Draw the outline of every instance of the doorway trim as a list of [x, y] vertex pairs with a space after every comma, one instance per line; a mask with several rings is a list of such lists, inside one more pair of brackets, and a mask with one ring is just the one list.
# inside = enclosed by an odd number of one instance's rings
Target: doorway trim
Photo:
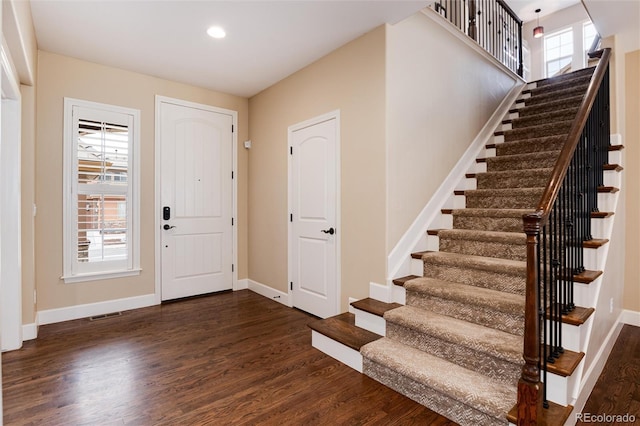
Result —
[[330, 120], [335, 119], [337, 131], [336, 134], [336, 149], [335, 160], [337, 165], [336, 170], [336, 228], [338, 231], [335, 236], [336, 242], [336, 288], [337, 292], [336, 305], [336, 312], [340, 312], [341, 301], [342, 297], [341, 284], [341, 237], [342, 233], [341, 220], [341, 133], [340, 110], [337, 109], [290, 126], [288, 129], [288, 146], [287, 150], [288, 176], [288, 204], [287, 208], [288, 248], [288, 279], [287, 286], [290, 306], [295, 307], [295, 297], [292, 290], [293, 273], [293, 253], [294, 239], [292, 222], [289, 218], [293, 211], [293, 169], [292, 156], [289, 151], [292, 146], [294, 132]]
[[237, 160], [238, 111], [236, 111], [213, 106], [164, 96], [156, 95], [155, 100], [155, 141], [154, 174], [155, 178], [154, 185], [154, 225], [155, 229], [154, 236], [155, 266], [155, 300], [157, 305], [162, 302], [161, 293], [162, 276], [161, 249], [161, 189], [160, 185], [161, 171], [161, 137], [160, 139], [161, 125], [160, 104], [168, 103], [180, 106], [231, 115], [233, 124], [232, 141], [232, 163], [231, 167], [233, 175], [232, 184], [232, 215], [234, 222], [232, 229], [232, 262], [234, 266], [232, 274], [232, 290], [239, 290], [238, 283], [237, 231], [238, 227], [237, 200], [237, 183], [238, 179]]

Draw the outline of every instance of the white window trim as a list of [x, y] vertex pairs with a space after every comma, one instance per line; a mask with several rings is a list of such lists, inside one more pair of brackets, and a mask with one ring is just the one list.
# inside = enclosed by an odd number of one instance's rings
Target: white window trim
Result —
[[553, 59], [554, 60], [563, 59], [571, 56], [573, 63], [573, 57], [575, 54], [575, 32], [573, 26], [569, 26], [555, 31], [552, 33], [544, 36], [542, 49], [544, 62], [543, 61], [544, 73], [545, 78], [549, 78], [552, 77], [548, 75], [548, 62], [552, 61], [547, 58], [546, 40], [549, 38], [554, 37], [566, 32], [572, 32], [572, 55], [568, 56], [565, 56]]
[[[140, 130], [140, 110], [70, 98], [64, 98], [64, 157], [63, 168], [63, 274], [62, 279], [66, 283], [75, 283], [137, 275], [141, 272], [140, 263]], [[77, 192], [74, 193], [74, 183], [77, 178], [75, 166], [75, 139], [72, 113], [73, 107], [81, 107], [102, 110], [108, 113], [118, 113], [132, 116], [132, 141], [130, 149], [131, 163], [130, 181], [131, 189], [131, 243], [130, 258], [125, 267], [117, 269], [106, 269], [102, 271], [79, 273], [75, 271], [77, 247], [73, 247], [75, 227], [73, 223], [77, 221]]]

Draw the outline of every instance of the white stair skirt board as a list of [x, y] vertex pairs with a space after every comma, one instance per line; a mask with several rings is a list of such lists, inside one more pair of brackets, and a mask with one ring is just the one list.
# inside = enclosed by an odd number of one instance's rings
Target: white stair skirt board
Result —
[[292, 303], [290, 295], [255, 281], [248, 278], [248, 289], [256, 293], [289, 307], [292, 307]]
[[359, 372], [362, 373], [362, 355], [357, 351], [330, 338], [312, 329], [312, 346], [317, 349]]
[[380, 335], [386, 336], [386, 322], [384, 318], [358, 309], [354, 309], [355, 315], [355, 324], [356, 326]]

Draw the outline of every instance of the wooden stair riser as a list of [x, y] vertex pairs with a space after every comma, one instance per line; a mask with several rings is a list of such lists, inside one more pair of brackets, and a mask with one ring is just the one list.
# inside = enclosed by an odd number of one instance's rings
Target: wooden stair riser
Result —
[[423, 276], [436, 279], [481, 287], [516, 294], [524, 295], [525, 281], [525, 274], [518, 275], [502, 272], [497, 272], [470, 268], [465, 265], [454, 266], [430, 263], [429, 259], [425, 259]]
[[522, 336], [524, 331], [524, 309], [521, 315], [516, 315], [503, 312], [497, 312], [487, 307], [474, 305], [470, 303], [465, 303], [433, 296], [429, 297], [414, 292], [408, 291], [406, 297], [407, 305], [415, 306], [458, 319], [470, 321], [476, 324], [488, 327], [492, 327], [502, 331]]
[[509, 362], [495, 357], [486, 353], [469, 348], [462, 350], [460, 344], [446, 341], [437, 336], [430, 335], [389, 321], [386, 328], [388, 337], [409, 346], [442, 358], [448, 361], [484, 375], [507, 385], [515, 385], [520, 377], [522, 365]]

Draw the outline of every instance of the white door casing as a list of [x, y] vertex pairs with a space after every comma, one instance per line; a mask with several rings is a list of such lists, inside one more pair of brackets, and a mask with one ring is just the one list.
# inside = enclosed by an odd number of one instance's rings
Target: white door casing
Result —
[[290, 208], [289, 235], [289, 259], [290, 295], [293, 306], [323, 318], [335, 315], [340, 312], [340, 261], [339, 186], [339, 110], [289, 127], [289, 204]]
[[[196, 104], [157, 97], [157, 115], [159, 119], [157, 148], [160, 156], [158, 223], [160, 250], [160, 283], [161, 301], [232, 289], [235, 276], [234, 199], [233, 164], [235, 135], [232, 131], [236, 118], [233, 112]], [[169, 219], [164, 219], [165, 207], [169, 208]]]

